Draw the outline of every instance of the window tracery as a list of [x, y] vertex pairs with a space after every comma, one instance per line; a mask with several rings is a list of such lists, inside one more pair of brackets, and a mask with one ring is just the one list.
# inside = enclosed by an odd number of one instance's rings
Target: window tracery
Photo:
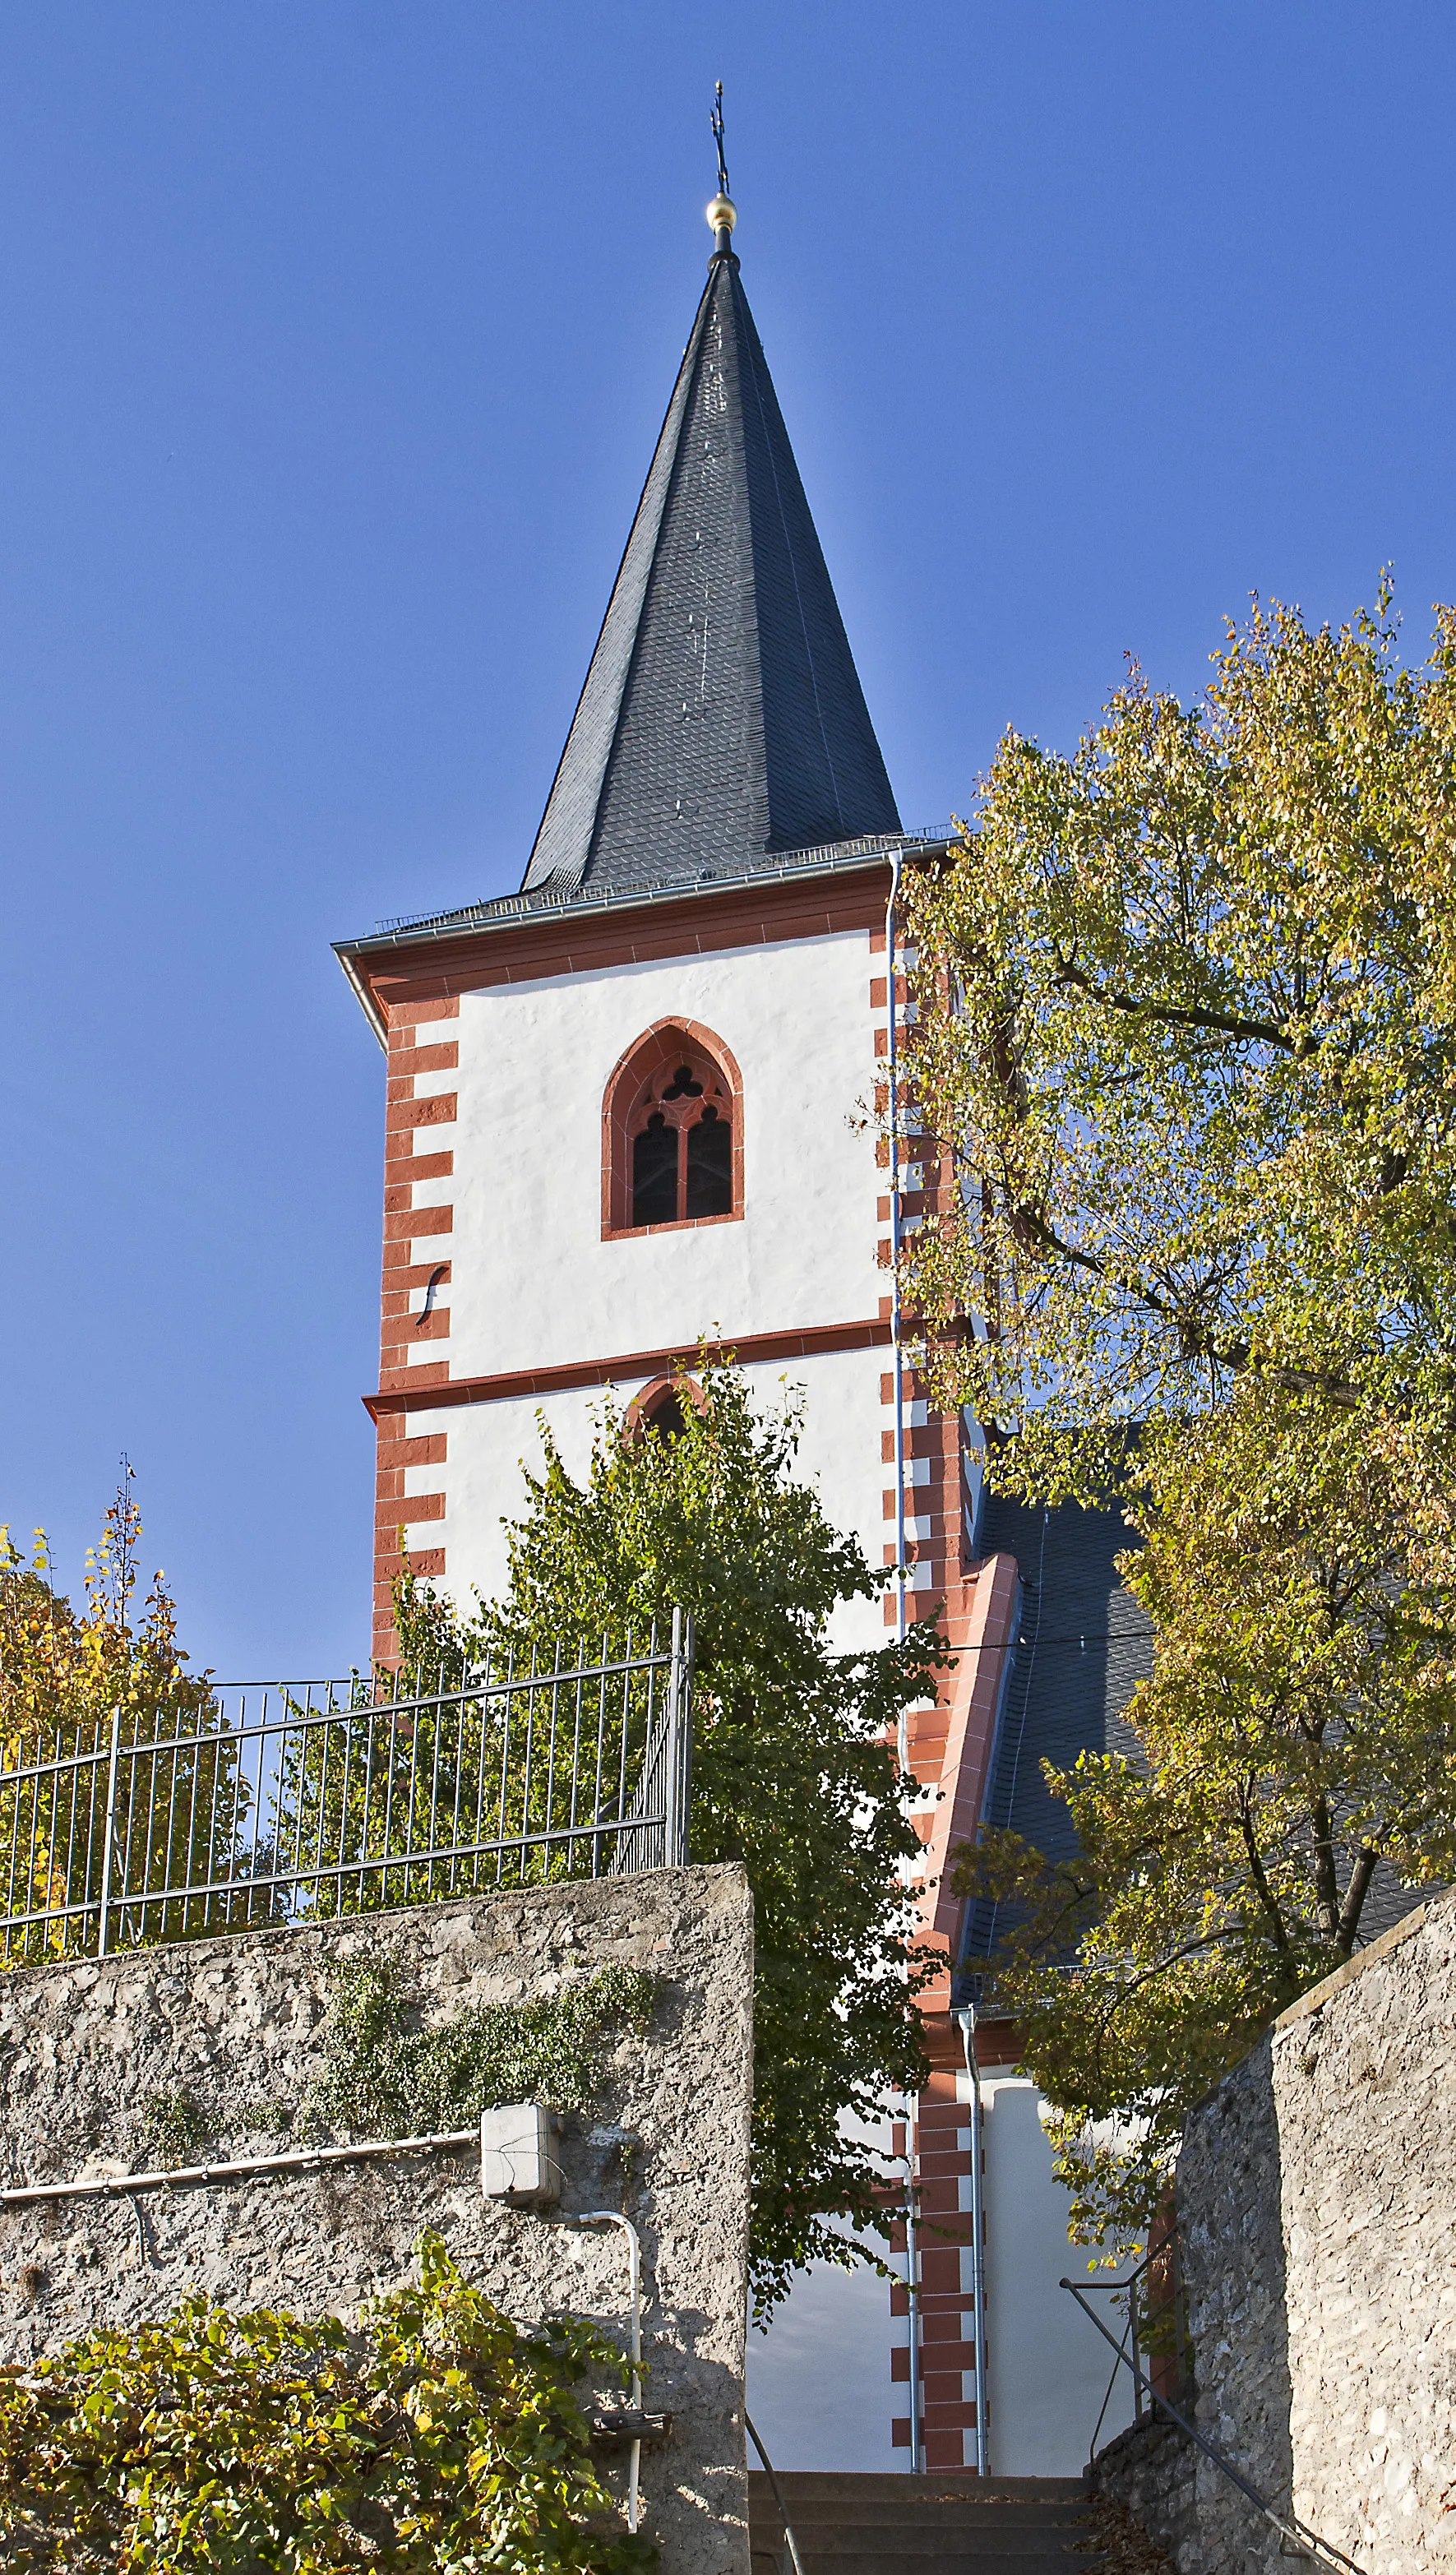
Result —
[[604, 1230], [611, 1234], [723, 1220], [741, 1214], [740, 1093], [731, 1059], [704, 1031], [681, 1024], [664, 1024], [649, 1033], [620, 1065], [609, 1087], [605, 1116]]

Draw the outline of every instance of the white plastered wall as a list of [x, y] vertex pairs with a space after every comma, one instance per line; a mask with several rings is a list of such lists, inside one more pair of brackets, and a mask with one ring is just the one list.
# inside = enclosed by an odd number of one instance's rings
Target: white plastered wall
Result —
[[[1008, 2075], [982, 2078], [985, 2152], [986, 2280], [990, 2468], [996, 2474], [1076, 2476], [1084, 2469], [1113, 2366], [1113, 2353], [1071, 2296], [1057, 2285], [1062, 2277], [1087, 2279], [1088, 2252], [1067, 2241], [1068, 2197], [1053, 2174], [1050, 2143], [1042, 2123], [1043, 2099], [1030, 2079]], [[1097, 2439], [1100, 2448], [1133, 2417], [1131, 2373], [1118, 2369]], [[1125, 2302], [1098, 2298], [1115, 2333], [1125, 2320]], [[969, 2248], [961, 2261], [969, 2272]]]
[[[857, 931], [548, 978], [464, 995], [455, 1029], [459, 1045], [453, 1179], [439, 1186], [454, 1204], [449, 1364], [454, 1379], [569, 1366], [643, 1351], [692, 1351], [704, 1335], [727, 1340], [876, 1319], [885, 1283], [878, 1265], [874, 1138], [862, 1122], [875, 1074], [868, 932]], [[612, 1071], [649, 1027], [675, 1018], [708, 1029], [734, 1058], [741, 1081], [745, 1211], [741, 1220], [603, 1241], [601, 1118]], [[447, 1463], [409, 1470], [407, 1492], [445, 1491], [445, 1521], [430, 1524], [430, 1542], [445, 1547], [447, 1588], [460, 1600], [500, 1591], [506, 1563], [503, 1523], [523, 1506], [522, 1461], [541, 1462], [540, 1409], [574, 1474], [586, 1470], [600, 1388], [485, 1401], [411, 1414], [411, 1430], [448, 1432]], [[880, 1348], [748, 1363], [753, 1399], [761, 1408], [798, 1385], [807, 1399], [798, 1470], [815, 1483], [830, 1521], [858, 1533], [872, 1566], [883, 1554]], [[841, 1612], [835, 1642], [874, 1642], [884, 1632], [877, 1602]], [[616, 1391], [628, 1400], [645, 1379], [625, 1372]]]
[[[751, 2329], [746, 2349], [746, 2404], [775, 2469], [885, 2474], [907, 2471], [910, 2454], [892, 2446], [892, 2417], [905, 2407], [905, 2386], [891, 2382], [891, 2335], [883, 2277], [863, 2263], [850, 2270], [820, 2262], [795, 2275], [790, 2293], [774, 2313], [765, 2334]], [[879, 2239], [866, 2239], [880, 2260], [888, 2258]]]
[[[868, 933], [852, 932], [497, 987], [461, 999], [454, 1193], [452, 1374], [458, 1376], [554, 1366], [636, 1350], [693, 1345], [704, 1331], [742, 1335], [873, 1317], [884, 1283], [876, 1265], [874, 1138], [850, 1125], [873, 1082]], [[646, 1029], [674, 1017], [710, 1028], [733, 1054], [743, 1082], [744, 1220], [603, 1242], [601, 1218], [602, 1106], [612, 1069]]]
[[[891, 2379], [891, 2351], [908, 2337], [907, 2321], [887, 2317], [887, 2287], [882, 2271], [861, 2260], [849, 2268], [820, 2261], [793, 2275], [788, 2295], [775, 2309], [766, 2329], [750, 2328], [746, 2348], [746, 2405], [776, 2469], [884, 2474], [907, 2470], [909, 2453], [893, 2446], [892, 2422], [905, 2403], [905, 2385]], [[889, 2174], [892, 2121], [890, 2113], [874, 2124], [843, 2115], [840, 2129], [880, 2155]], [[904, 2257], [890, 2252], [884, 2238], [866, 2234], [860, 2239], [877, 2261], [901, 2269]]]
[[[538, 1471], [543, 1460], [540, 1419], [548, 1424], [570, 1473], [581, 1479], [590, 1463], [594, 1427], [603, 1405], [601, 1388], [475, 1404], [411, 1415], [414, 1430], [445, 1429], [449, 1435], [449, 1464], [410, 1469], [406, 1480], [420, 1490], [446, 1487], [446, 1520], [432, 1524], [432, 1539], [446, 1548], [446, 1589], [464, 1607], [477, 1589], [487, 1598], [500, 1596], [507, 1575], [505, 1520], [521, 1515], [526, 1496], [523, 1464]], [[794, 1472], [815, 1487], [834, 1526], [858, 1534], [871, 1567], [881, 1554], [883, 1469], [880, 1460], [882, 1350], [873, 1348], [747, 1365], [743, 1370], [756, 1411], [773, 1410], [792, 1389], [804, 1391], [803, 1434]], [[876, 1643], [886, 1635], [878, 1599], [847, 1604], [834, 1620], [833, 1641], [841, 1651]], [[618, 1402], [628, 1402], [644, 1380], [632, 1379], [613, 1389]]]

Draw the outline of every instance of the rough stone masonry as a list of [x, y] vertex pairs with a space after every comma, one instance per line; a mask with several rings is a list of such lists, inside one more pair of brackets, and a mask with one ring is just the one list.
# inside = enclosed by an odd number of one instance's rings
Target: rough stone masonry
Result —
[[[1281, 2513], [1289, 2509], [1371, 2575], [1429, 2575], [1456, 2568], [1456, 1895], [1422, 1906], [1295, 2005], [1190, 2116], [1177, 2169], [1177, 2200], [1197, 2381], [1197, 2425]], [[1098, 2460], [1099, 2483], [1124, 2497], [1168, 2546], [1183, 2575], [1247, 2575], [1280, 2565], [1280, 2542], [1211, 2463], [1173, 2436], [1129, 2433]]]
[[[647, 1970], [659, 1981], [649, 2030], [610, 2043], [594, 2115], [565, 2120], [562, 2214], [615, 2205], [643, 2234], [646, 2406], [674, 2417], [668, 2445], [643, 2450], [644, 2529], [663, 2544], [665, 2575], [747, 2575], [742, 2399], [751, 2047], [751, 1908], [741, 1869], [714, 1866], [579, 1883], [349, 1918], [326, 1926], [254, 1932], [17, 1971], [0, 1980], [0, 2083], [5, 2101], [6, 2184], [94, 2177], [138, 2168], [150, 2099], [182, 2089], [207, 2111], [209, 2159], [286, 2150], [276, 2125], [304, 2104], [321, 2069], [324, 2025], [335, 1963], [388, 1951], [419, 2026], [439, 2025], [464, 2005], [533, 2001], [613, 1962]], [[577, 2233], [555, 2217], [482, 2200], [477, 2152], [358, 2164], [106, 2201], [58, 2201], [0, 2212], [0, 2359], [22, 2362], [93, 2326], [163, 2317], [188, 2291], [204, 2290], [233, 2306], [275, 2305], [351, 2318], [362, 2300], [407, 2278], [418, 2234], [438, 2227], [465, 2274], [526, 2325], [555, 2310], [599, 2318], [626, 2344], [629, 2314], [626, 2241], [619, 2228]]]

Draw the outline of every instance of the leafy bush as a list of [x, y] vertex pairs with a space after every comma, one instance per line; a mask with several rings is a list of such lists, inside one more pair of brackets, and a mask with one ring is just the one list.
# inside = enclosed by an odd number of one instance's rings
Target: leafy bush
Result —
[[589, 2430], [573, 2390], [591, 2372], [627, 2377], [621, 2354], [592, 2325], [558, 2318], [529, 2337], [462, 2278], [437, 2235], [418, 2244], [421, 2280], [372, 2304], [356, 2337], [330, 2316], [313, 2322], [266, 2310], [236, 2316], [202, 2296], [187, 2300], [168, 2320], [129, 2333], [102, 2331], [0, 2384], [0, 2547], [11, 2575], [317, 2575], [366, 2567], [398, 2575], [650, 2575], [658, 2552], [624, 2530], [591, 2461]]
[[[135, 1610], [142, 1524], [127, 1463], [97, 1549], [88, 1552], [84, 1603], [78, 1608], [55, 1584], [47, 1539], [39, 1529], [29, 1564], [0, 1525], [0, 1754], [13, 1779], [0, 1793], [0, 1842], [19, 1854], [6, 1910], [50, 1915], [7, 1937], [7, 1964], [64, 1953], [77, 1939], [77, 1917], [65, 1909], [99, 1906], [107, 1838], [107, 1745], [115, 1713], [123, 1748], [181, 1737], [177, 1750], [122, 1763], [117, 1777], [112, 1846], [127, 1853], [129, 1889], [178, 1887], [246, 1867], [253, 1836], [252, 1795], [239, 1763], [237, 1741], [222, 1722], [208, 1671], [192, 1672], [178, 1638], [177, 1609], [159, 1569], [139, 1617]], [[228, 1928], [238, 1919], [239, 1897], [226, 1893], [180, 1897], [148, 1907], [145, 1936], [153, 1942]], [[250, 1887], [245, 1918], [260, 1919], [267, 1902]]]

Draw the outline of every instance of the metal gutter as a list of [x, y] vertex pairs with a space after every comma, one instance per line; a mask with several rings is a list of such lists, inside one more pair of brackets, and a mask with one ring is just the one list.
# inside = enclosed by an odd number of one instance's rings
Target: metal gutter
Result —
[[659, 885], [556, 897], [543, 893], [502, 897], [454, 912], [405, 920], [358, 939], [333, 944], [340, 957], [390, 952], [396, 948], [513, 928], [544, 920], [579, 918], [737, 891], [756, 885], [832, 875], [885, 859], [897, 848], [928, 857], [947, 848], [949, 835], [914, 836], [882, 834], [845, 844], [828, 844], [728, 874], [701, 874]]
[[388, 1053], [388, 1028], [383, 1016], [366, 981], [360, 976], [353, 962], [353, 951], [346, 943], [334, 943], [334, 951], [375, 1034], [382, 1050]]

